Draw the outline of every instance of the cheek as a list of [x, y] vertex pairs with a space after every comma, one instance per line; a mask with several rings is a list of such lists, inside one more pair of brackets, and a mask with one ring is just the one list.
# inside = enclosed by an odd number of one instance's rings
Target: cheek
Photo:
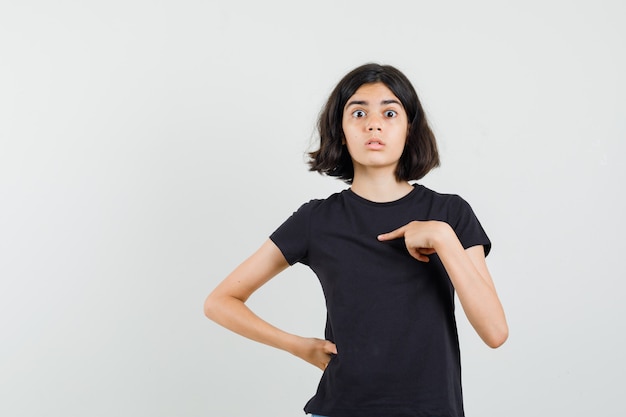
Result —
[[356, 135], [355, 130], [353, 126], [343, 124], [342, 129], [342, 135], [344, 143], [356, 137]]

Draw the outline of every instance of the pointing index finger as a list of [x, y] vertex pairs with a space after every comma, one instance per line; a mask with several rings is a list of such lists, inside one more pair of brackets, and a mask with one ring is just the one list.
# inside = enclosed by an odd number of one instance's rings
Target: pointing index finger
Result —
[[406, 226], [403, 226], [390, 232], [378, 235], [377, 237], [379, 241], [384, 241], [396, 239], [404, 236]]

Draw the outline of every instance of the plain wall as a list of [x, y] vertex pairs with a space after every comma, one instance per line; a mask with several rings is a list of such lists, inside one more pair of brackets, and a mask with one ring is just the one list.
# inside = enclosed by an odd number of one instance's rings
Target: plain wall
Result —
[[[321, 372], [295, 357], [229, 333], [203, 316], [204, 297], [302, 203], [344, 189], [343, 182], [306, 171], [305, 152], [314, 145], [316, 116], [335, 83], [351, 68], [369, 61], [395, 65], [413, 80], [439, 142], [443, 164], [420, 182], [436, 190], [460, 194], [470, 202], [495, 245], [488, 261], [508, 317], [511, 339], [497, 351], [486, 347], [459, 313], [466, 416], [579, 416], [620, 414], [625, 382], [624, 283], [626, 92], [626, 7], [622, 1], [407, 1], [403, 2], [345, 1], [128, 1], [7, 1], [0, 3], [0, 416], [51, 416], [297, 416], [314, 392]], [[321, 338], [325, 316], [322, 294], [314, 275], [303, 266], [294, 266], [261, 289], [249, 302], [258, 314], [288, 331]]]

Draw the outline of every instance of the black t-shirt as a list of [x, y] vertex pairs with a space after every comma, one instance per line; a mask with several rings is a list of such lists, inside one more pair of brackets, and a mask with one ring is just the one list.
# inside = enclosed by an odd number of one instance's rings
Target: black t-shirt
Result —
[[469, 205], [460, 196], [439, 194], [417, 183], [409, 194], [393, 202], [377, 203], [364, 199], [348, 189], [322, 200], [313, 200], [303, 205], [270, 236], [290, 264], [298, 262], [308, 265], [318, 277], [326, 299], [327, 315], [325, 337], [336, 344], [338, 352], [331, 360], [320, 381], [317, 392], [305, 406], [305, 412], [335, 417], [459, 417], [464, 415], [461, 387], [460, 357], [454, 311], [454, 289], [438, 256], [432, 254], [428, 263], [418, 261], [409, 255], [402, 239], [385, 242], [377, 241], [378, 234], [389, 232], [414, 220], [437, 220], [447, 222], [454, 230], [464, 248], [482, 244], [487, 255], [492, 245]]

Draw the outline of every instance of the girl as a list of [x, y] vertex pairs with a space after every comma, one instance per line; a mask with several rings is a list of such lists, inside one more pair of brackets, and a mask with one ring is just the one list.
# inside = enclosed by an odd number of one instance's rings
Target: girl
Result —
[[[351, 187], [322, 200], [312, 200], [302, 206], [274, 232], [258, 250], [234, 270], [208, 297], [205, 304], [205, 315], [221, 325], [248, 338], [287, 351], [320, 368], [323, 372], [317, 391], [304, 408], [306, 413], [334, 417], [463, 416], [459, 347], [454, 312], [455, 291], [472, 326], [487, 345], [494, 348], [503, 344], [509, 334], [506, 319], [485, 261], [492, 245], [469, 205], [460, 196], [440, 194], [411, 181], [419, 180], [440, 163], [436, 143], [414, 88], [404, 74], [392, 66], [366, 64], [351, 71], [342, 79], [331, 94], [319, 118], [320, 147], [310, 154], [310, 170], [345, 180]], [[320, 280], [326, 301], [327, 313], [325, 339], [309, 338], [287, 333], [262, 320], [246, 307], [245, 302], [252, 293], [281, 271], [297, 262], [308, 265]]]

